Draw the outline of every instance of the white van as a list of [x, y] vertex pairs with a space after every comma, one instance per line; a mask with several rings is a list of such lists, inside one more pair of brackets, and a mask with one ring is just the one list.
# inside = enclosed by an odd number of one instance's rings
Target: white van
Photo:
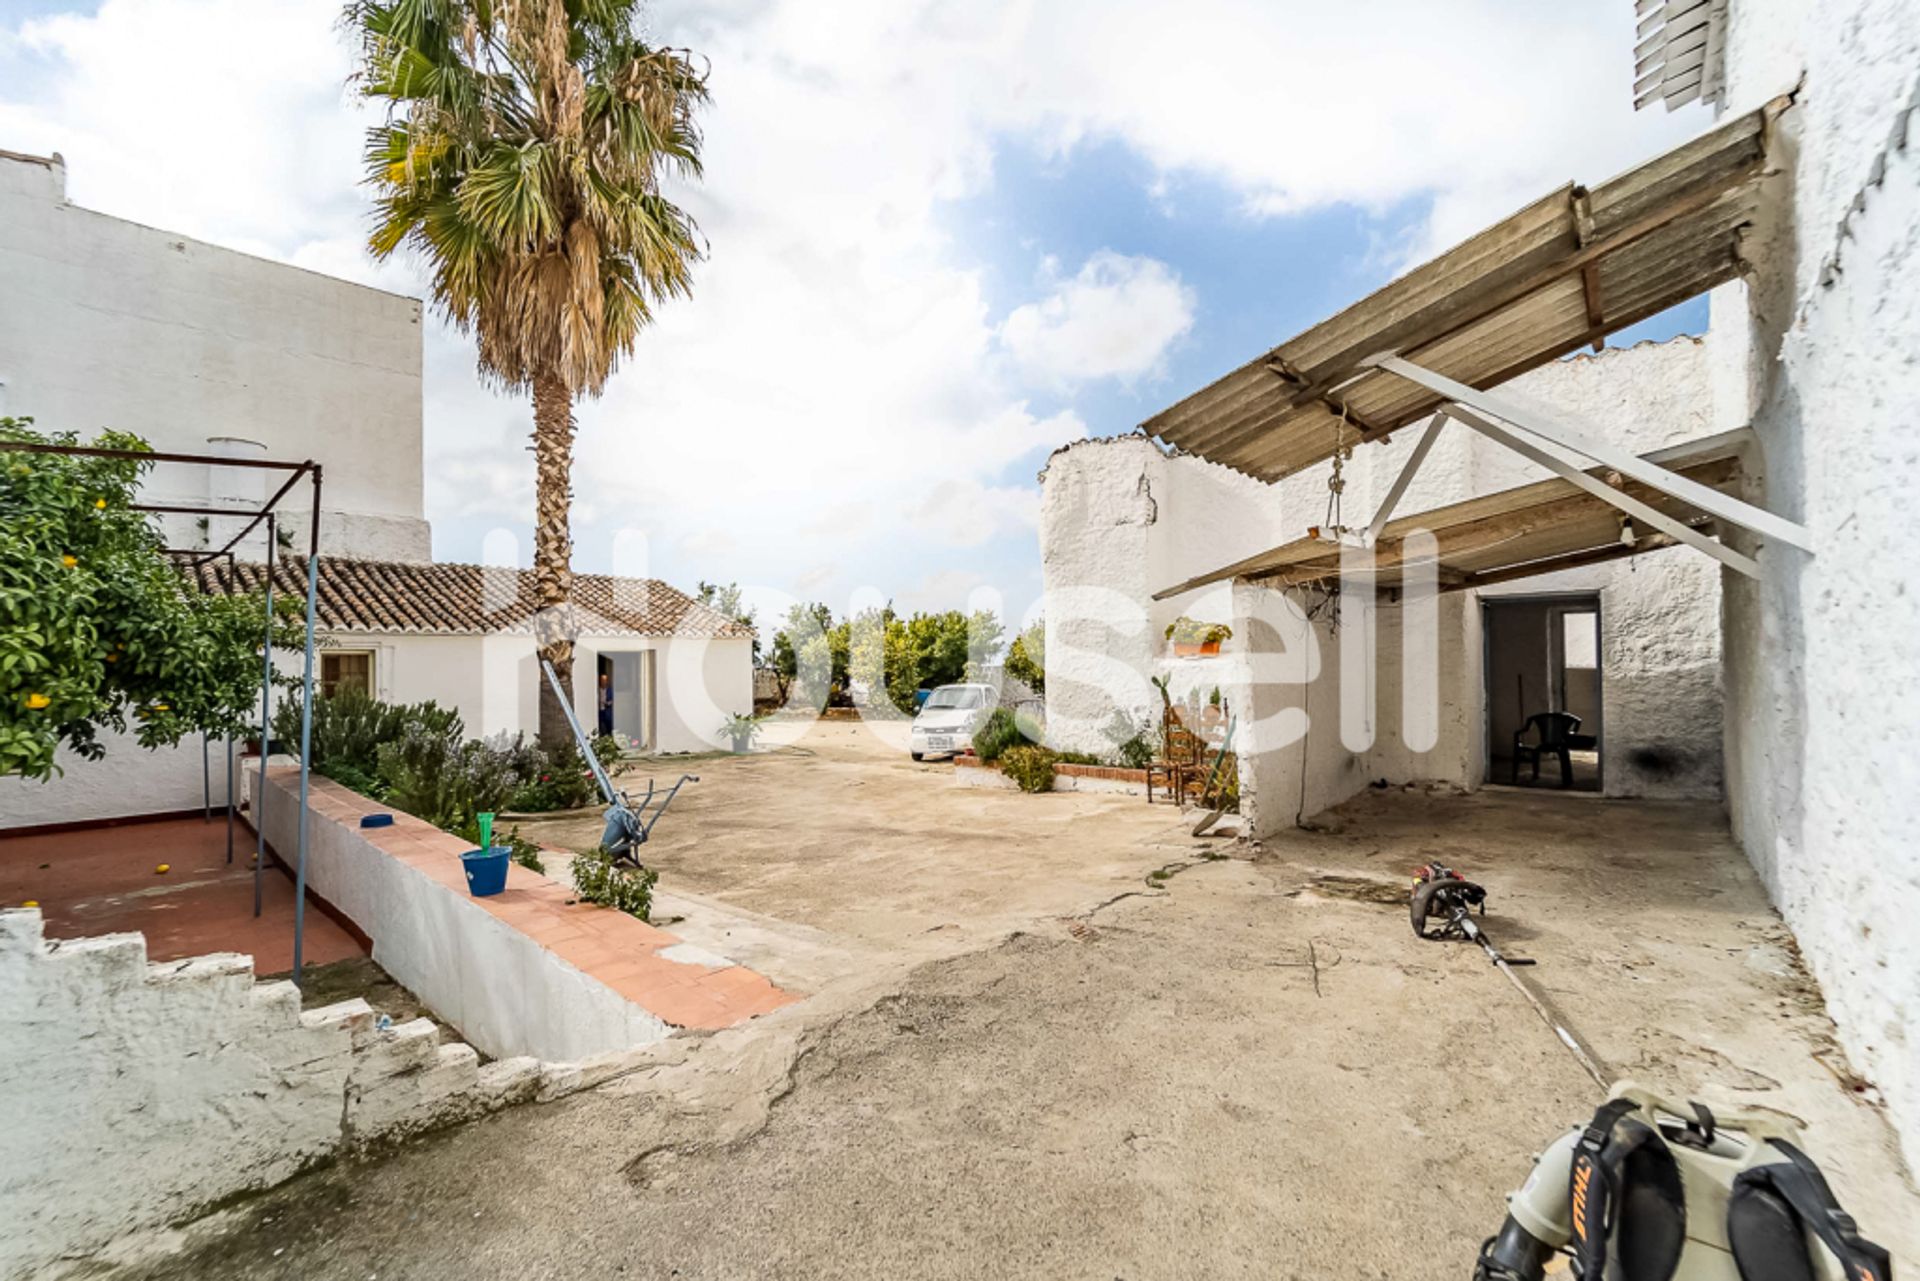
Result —
[[950, 755], [968, 748], [974, 731], [999, 702], [998, 690], [987, 684], [950, 684], [933, 689], [921, 706], [910, 728], [910, 748], [912, 759], [919, 761], [930, 755]]

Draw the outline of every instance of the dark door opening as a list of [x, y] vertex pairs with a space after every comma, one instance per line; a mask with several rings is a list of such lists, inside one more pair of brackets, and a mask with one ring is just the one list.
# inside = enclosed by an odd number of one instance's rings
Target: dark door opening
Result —
[[1516, 783], [1597, 791], [1601, 788], [1602, 702], [1600, 660], [1600, 601], [1596, 593], [1482, 599], [1487, 728], [1487, 781], [1494, 783]]

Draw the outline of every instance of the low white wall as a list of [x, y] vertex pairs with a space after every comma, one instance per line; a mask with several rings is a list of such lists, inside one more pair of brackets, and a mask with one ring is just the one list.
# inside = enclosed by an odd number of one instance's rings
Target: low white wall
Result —
[[0, 1223], [0, 1275], [23, 1277], [62, 1260], [76, 1260], [127, 1233], [179, 1223], [238, 1193], [265, 1189], [330, 1156], [529, 1098], [542, 1086], [542, 1066], [527, 1058], [482, 1065], [469, 1045], [442, 1045], [430, 1019], [377, 1030], [374, 1012], [360, 999], [303, 1013], [298, 989], [290, 982], [255, 983], [250, 957], [227, 953], [150, 965], [138, 933], [47, 942], [38, 910], [0, 910]]
[[[488, 912], [464, 892], [435, 880], [367, 840], [360, 829], [315, 813], [309, 821], [308, 881], [311, 889], [351, 919], [373, 942], [373, 959], [476, 1046], [496, 1057], [527, 1055], [549, 1060], [584, 1060], [661, 1040], [671, 1032], [665, 1023]], [[291, 865], [297, 850], [298, 773], [289, 769], [266, 777], [265, 832], [274, 850]], [[259, 784], [257, 775], [248, 772], [244, 781], [250, 795]]]
[[[107, 753], [101, 761], [88, 761], [63, 750], [56, 758], [63, 772], [42, 783], [13, 777], [0, 778], [0, 830], [51, 824], [200, 810], [205, 797], [202, 746], [197, 735], [181, 746], [148, 751], [130, 735], [106, 734], [101, 739]], [[223, 808], [228, 797], [225, 742], [214, 739], [207, 748], [213, 806]], [[235, 773], [240, 769], [240, 744], [235, 744]]]

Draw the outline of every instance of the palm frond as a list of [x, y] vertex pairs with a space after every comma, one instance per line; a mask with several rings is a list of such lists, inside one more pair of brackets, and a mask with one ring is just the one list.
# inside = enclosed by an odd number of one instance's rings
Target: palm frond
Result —
[[664, 177], [699, 175], [701, 139], [696, 114], [707, 99], [706, 75], [685, 52], [649, 47], [635, 35], [638, 0], [352, 0], [343, 16], [360, 35], [360, 91], [387, 103], [388, 123], [369, 131], [363, 153], [367, 182], [377, 195], [368, 249], [379, 258], [407, 249], [431, 264], [434, 304], [456, 324], [477, 334], [483, 372], [505, 387], [525, 387], [538, 377], [559, 376], [574, 393], [597, 393], [664, 299], [687, 294], [703, 246], [691, 216], [660, 194]]

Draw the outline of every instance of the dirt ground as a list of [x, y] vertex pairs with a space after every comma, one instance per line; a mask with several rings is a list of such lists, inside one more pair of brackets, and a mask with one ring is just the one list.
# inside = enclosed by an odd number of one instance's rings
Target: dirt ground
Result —
[[793, 752], [711, 763], [662, 824], [652, 854], [695, 927], [766, 959], [790, 949], [813, 997], [739, 1029], [664, 1042], [649, 1069], [555, 1105], [521, 1108], [365, 1163], [323, 1170], [209, 1220], [130, 1273], [155, 1277], [683, 1277], [1462, 1278], [1538, 1147], [1591, 1112], [1599, 1093], [1518, 995], [1474, 948], [1414, 940], [1401, 898], [1408, 869], [1433, 857], [1455, 864], [1492, 888], [1489, 934], [1539, 963], [1530, 976], [1614, 1073], [1728, 1105], [1790, 1112], [1864, 1230], [1910, 1264], [1920, 1212], [1869, 1084], [1852, 1081], [1790, 942], [1712, 808], [1493, 790], [1471, 797], [1394, 790], [1358, 797], [1325, 825], [1256, 847], [1192, 840], [1170, 811], [1125, 798], [970, 791], [845, 727], [824, 726]]

